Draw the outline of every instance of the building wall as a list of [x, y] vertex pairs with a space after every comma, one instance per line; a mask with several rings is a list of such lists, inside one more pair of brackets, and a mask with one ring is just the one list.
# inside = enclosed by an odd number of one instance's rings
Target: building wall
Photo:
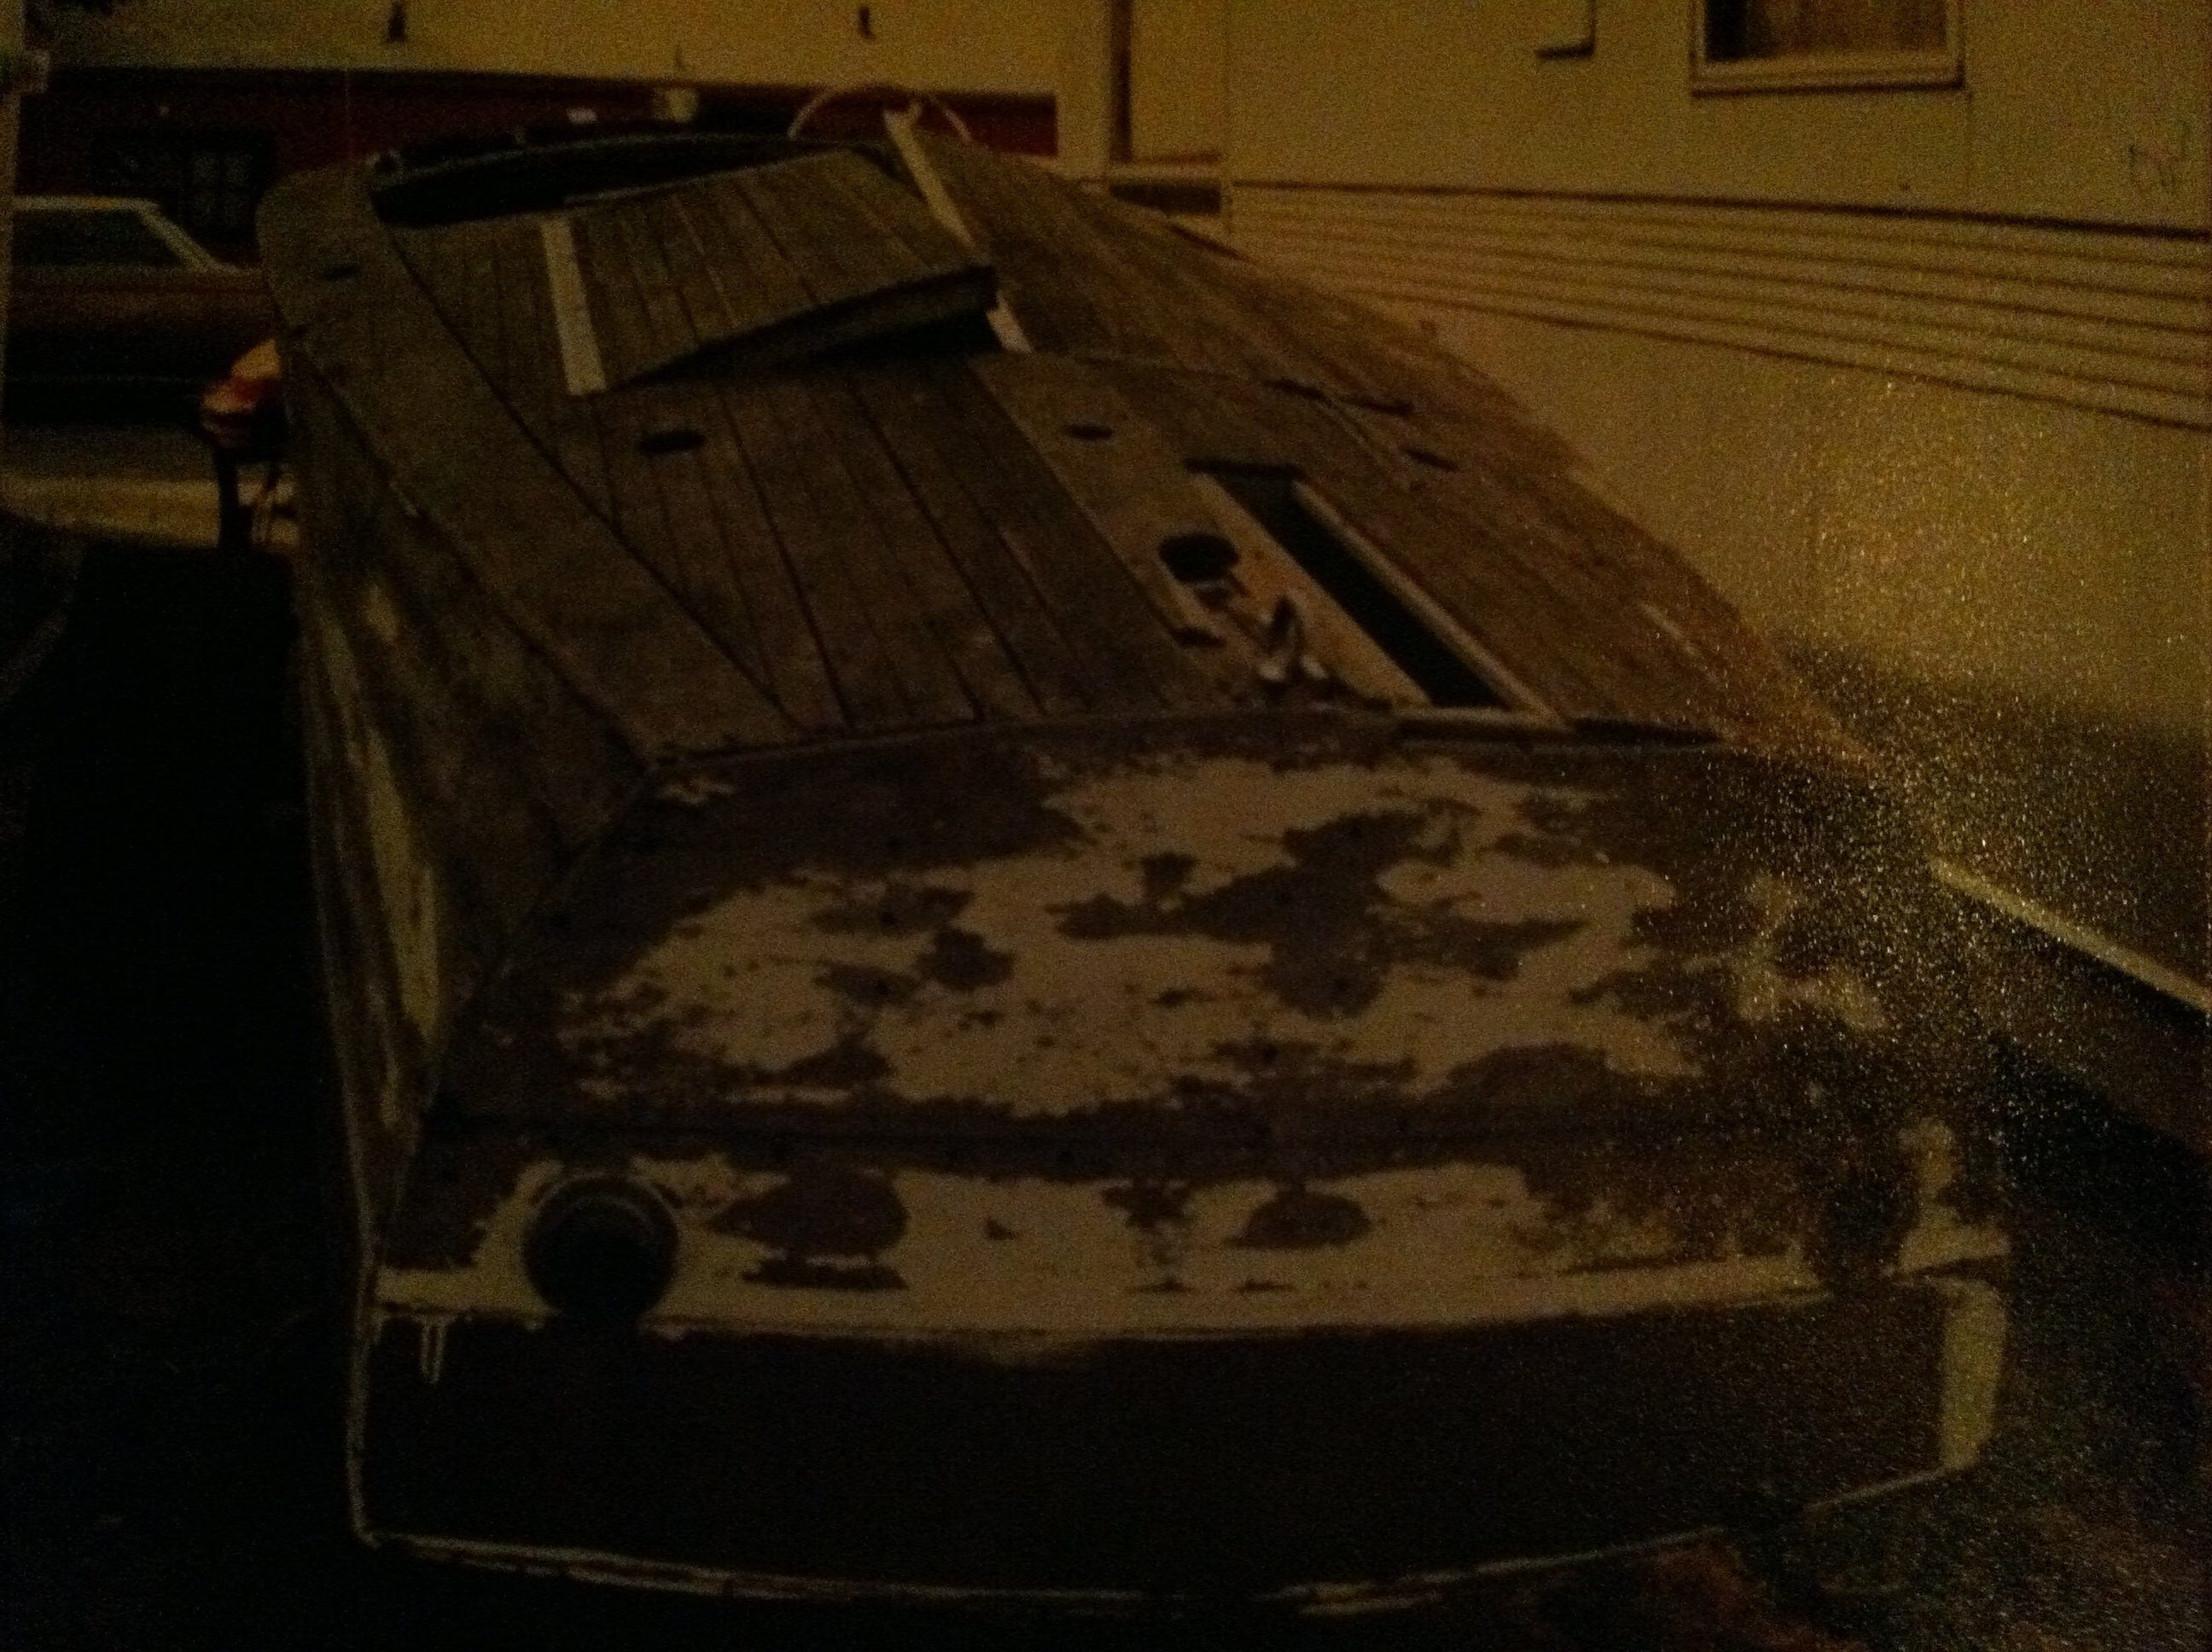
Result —
[[386, 43], [392, 0], [288, 0], [283, 4], [243, 4], [235, 0], [132, 0], [107, 16], [68, 16], [57, 43], [66, 62], [79, 65], [436, 70], [814, 86], [884, 79], [937, 89], [1048, 94], [1059, 61], [1060, 27], [1053, 0], [405, 0], [406, 42]]
[[1310, 1], [1295, 9], [1234, 0], [1231, 38], [1231, 230], [1248, 251], [1402, 313], [1490, 371], [1577, 447], [1624, 506], [1685, 550], [1808, 668], [1924, 805], [1942, 853], [2136, 971], [2193, 995], [2207, 982], [2208, 705], [2212, 703], [2212, 9], [2197, 0], [1962, 0], [1963, 83], [1941, 89], [1693, 93], [1691, 0], [1597, 0], [1587, 50], [1547, 56], [1562, 8], [1500, 0]]
[[[886, 82], [925, 89], [951, 106], [980, 142], [1006, 150], [1049, 156], [1056, 148], [1054, 89], [1064, 46], [1055, 0], [872, 0], [872, 3], [728, 4], [701, 0], [404, 0], [404, 39], [390, 41], [392, 0], [294, 0], [284, 5], [244, 6], [228, 0], [131, 0], [108, 15], [58, 13], [54, 86], [26, 108], [23, 186], [31, 191], [149, 194], [216, 252], [251, 259], [252, 200], [284, 173], [444, 137], [595, 120], [611, 123], [652, 118], [659, 87], [689, 88], [701, 124], [775, 132], [820, 88]], [[823, 112], [827, 129], [852, 130], [874, 113], [859, 99]], [[238, 173], [215, 204], [190, 182], [197, 167]]]
[[1512, 0], [1304, 0], [1294, 6], [1234, 0], [1231, 61], [1236, 176], [1252, 180], [1469, 187], [1826, 203], [2202, 229], [2212, 225], [2212, 184], [2208, 184], [2206, 63], [2212, 53], [2212, 10], [2197, 0], [1962, 0], [1966, 76], [1959, 88], [1695, 95], [1691, 91], [1692, 0], [1599, 0], [1587, 55], [1540, 56], [1555, 7]]

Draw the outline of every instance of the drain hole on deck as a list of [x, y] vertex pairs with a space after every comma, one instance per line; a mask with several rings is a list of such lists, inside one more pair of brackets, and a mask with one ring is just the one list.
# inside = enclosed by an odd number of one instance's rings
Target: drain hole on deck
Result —
[[1459, 468], [1455, 461], [1425, 447], [1410, 444], [1403, 446], [1402, 450], [1407, 456], [1419, 464], [1441, 471], [1454, 472]]
[[1185, 585], [1200, 585], [1223, 579], [1237, 560], [1238, 553], [1228, 540], [1218, 535], [1200, 532], [1171, 535], [1162, 542], [1158, 555], [1172, 576]]
[[319, 272], [321, 278], [326, 281], [340, 281], [357, 276], [361, 273], [361, 266], [357, 261], [347, 259], [335, 262], [323, 268]]
[[1101, 442], [1110, 439], [1115, 434], [1112, 428], [1105, 424], [1090, 422], [1073, 422], [1064, 427], [1066, 434], [1074, 439], [1087, 442]]
[[652, 432], [641, 438], [636, 444], [638, 452], [647, 456], [655, 457], [696, 450], [703, 445], [704, 438], [699, 431], [687, 427]]

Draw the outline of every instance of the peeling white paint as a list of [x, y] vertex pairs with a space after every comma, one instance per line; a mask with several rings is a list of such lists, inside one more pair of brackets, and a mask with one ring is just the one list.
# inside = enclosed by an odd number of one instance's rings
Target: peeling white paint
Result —
[[1830, 1013], [1853, 1033], [1875, 1034], [1887, 1030], [1889, 1022], [1873, 989], [1855, 972], [1836, 964], [1816, 975], [1795, 976], [1783, 973], [1777, 960], [1777, 940], [1790, 919], [1809, 898], [1797, 884], [1762, 871], [1747, 880], [1744, 894], [1759, 912], [1759, 926], [1750, 940], [1728, 958], [1737, 1013], [1746, 1021], [1769, 1022], [1795, 1005]]
[[[1108, 1337], [1475, 1324], [1667, 1306], [1733, 1305], [1816, 1291], [1820, 1286], [1796, 1244], [1773, 1254], [1679, 1260], [1679, 1236], [1657, 1217], [1633, 1222], [1595, 1212], [1565, 1226], [1516, 1168], [1474, 1163], [1382, 1171], [1312, 1183], [1307, 1191], [1352, 1201], [1369, 1227], [1350, 1242], [1276, 1249], [1239, 1242], [1256, 1212], [1283, 1192], [1279, 1181], [1253, 1178], [1193, 1190], [1173, 1218], [1141, 1227], [1106, 1193], [1119, 1184], [901, 1170], [887, 1178], [907, 1217], [899, 1241], [873, 1256], [813, 1260], [890, 1269], [899, 1288], [862, 1290], [779, 1285], [755, 1276], [780, 1253], [752, 1237], [717, 1228], [713, 1218], [732, 1203], [768, 1193], [787, 1180], [780, 1172], [736, 1169], [718, 1152], [684, 1160], [634, 1158], [628, 1173], [663, 1194], [680, 1232], [675, 1278], [644, 1325], [665, 1335], [702, 1329], [1005, 1339], [994, 1355], [1021, 1364], [1050, 1359]], [[523, 1248], [532, 1218], [563, 1175], [550, 1159], [529, 1165], [486, 1222], [471, 1260], [453, 1268], [381, 1269], [376, 1291], [380, 1310], [410, 1316], [482, 1314], [537, 1322], [548, 1315], [524, 1272]]]
[[1993, 1222], [1971, 1223], [1962, 1218], [1951, 1195], [1960, 1172], [1957, 1139], [1952, 1128], [1939, 1120], [1923, 1117], [1900, 1132], [1899, 1141], [1911, 1157], [1917, 1184], [1916, 1206], [1920, 1217], [1903, 1241], [1896, 1266], [1900, 1272], [1913, 1272], [2005, 1256], [2009, 1246], [2002, 1229]]
[[[1068, 780], [1049, 802], [1082, 829], [1082, 840], [893, 882], [801, 870], [761, 890], [734, 893], [663, 939], [606, 993], [572, 1000], [562, 1041], [580, 1056], [651, 1026], [684, 1051], [757, 1070], [783, 1070], [862, 1036], [890, 1069], [886, 1087], [908, 1098], [984, 1098], [1024, 1115], [1066, 1113], [1116, 1101], [1158, 1099], [1180, 1078], [1238, 1087], [1251, 1078], [1234, 1052], [1265, 1041], [1313, 1061], [1399, 1066], [1405, 1094], [1436, 1087], [1458, 1066], [1503, 1049], [1565, 1043], [1595, 1050], [1622, 1073], [1676, 1078], [1696, 1071], [1686, 1042], [1668, 1026], [1582, 992], [1653, 955], [1632, 938], [1635, 914], [1672, 904], [1666, 880], [1637, 865], [1542, 865], [1504, 851], [1502, 839], [1530, 834], [1522, 806], [1583, 807], [1589, 793], [1485, 780], [1441, 757], [1283, 770], [1256, 761], [1215, 756]], [[1401, 814], [1423, 822], [1415, 851], [1376, 879], [1375, 922], [1413, 930], [1436, 919], [1571, 924], [1572, 933], [1524, 951], [1511, 980], [1490, 981], [1451, 962], [1391, 956], [1388, 935], [1355, 968], [1381, 969], [1375, 998], [1354, 1014], [1316, 1013], [1285, 1002], [1266, 977], [1279, 947], [1298, 945], [1300, 915], [1285, 920], [1282, 941], [1228, 939], [1194, 930], [1079, 938], [1065, 932], [1068, 915], [1101, 900], [1143, 911], [1149, 858], [1188, 856], [1188, 872], [1157, 909], [1185, 909], [1238, 880], [1295, 864], [1285, 836], [1352, 817]], [[875, 909], [902, 888], [924, 885], [959, 907], [949, 923], [1006, 962], [1005, 979], [957, 987], [927, 977], [936, 933], [824, 927], [825, 914]], [[876, 971], [901, 981], [905, 996], [863, 1005], [824, 983], [834, 969]], [[838, 1100], [842, 1086], [793, 1084], [791, 1095]]]

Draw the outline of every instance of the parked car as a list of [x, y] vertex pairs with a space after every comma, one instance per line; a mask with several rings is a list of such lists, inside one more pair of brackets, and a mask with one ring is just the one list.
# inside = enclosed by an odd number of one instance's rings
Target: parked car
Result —
[[226, 263], [200, 246], [149, 201], [125, 197], [22, 196], [14, 204], [13, 266], [5, 360], [6, 403], [9, 412], [188, 416], [200, 392], [239, 355], [275, 330], [274, 315], [258, 270]]

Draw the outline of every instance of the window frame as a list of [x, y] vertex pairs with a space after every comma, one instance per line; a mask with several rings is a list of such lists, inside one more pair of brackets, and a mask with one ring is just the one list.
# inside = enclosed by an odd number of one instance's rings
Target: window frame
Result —
[[1708, 51], [1712, 0], [1689, 0], [1692, 91], [1698, 94], [1852, 89], [1942, 89], [1960, 88], [1964, 79], [1962, 0], [1943, 0], [1946, 45], [1934, 50], [1845, 52], [1812, 52], [1761, 58], [1713, 59]]

